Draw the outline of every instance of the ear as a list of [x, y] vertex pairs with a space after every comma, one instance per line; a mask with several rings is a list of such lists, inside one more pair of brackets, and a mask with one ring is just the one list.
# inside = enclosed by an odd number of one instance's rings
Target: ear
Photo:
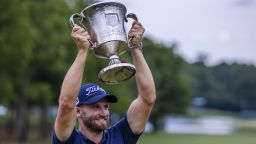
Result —
[[81, 111], [77, 106], [76, 110], [76, 114], [77, 118], [81, 118]]

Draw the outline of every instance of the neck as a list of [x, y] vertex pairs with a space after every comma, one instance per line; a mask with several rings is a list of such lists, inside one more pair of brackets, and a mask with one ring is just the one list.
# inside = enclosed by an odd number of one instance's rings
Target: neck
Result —
[[97, 144], [101, 141], [103, 135], [103, 131], [101, 132], [96, 132], [89, 129], [85, 126], [81, 125], [79, 129], [81, 133], [85, 136], [87, 137], [85, 138], [87, 138], [93, 142]]

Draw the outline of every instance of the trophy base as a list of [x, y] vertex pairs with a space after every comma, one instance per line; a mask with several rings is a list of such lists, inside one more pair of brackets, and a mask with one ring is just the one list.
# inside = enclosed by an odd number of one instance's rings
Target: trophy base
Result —
[[127, 63], [119, 63], [117, 64], [113, 64], [106, 67], [100, 71], [99, 75], [99, 79], [103, 82], [107, 84], [116, 84], [123, 81], [130, 79], [131, 77], [135, 75], [136, 71], [136, 69], [134, 65]]

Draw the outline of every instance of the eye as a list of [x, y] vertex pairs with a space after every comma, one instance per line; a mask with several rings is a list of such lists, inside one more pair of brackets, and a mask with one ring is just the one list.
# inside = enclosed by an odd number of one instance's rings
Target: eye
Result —
[[107, 111], [109, 109], [109, 105], [105, 105], [104, 107]]
[[101, 107], [99, 105], [95, 105], [94, 107], [95, 109], [99, 109]]

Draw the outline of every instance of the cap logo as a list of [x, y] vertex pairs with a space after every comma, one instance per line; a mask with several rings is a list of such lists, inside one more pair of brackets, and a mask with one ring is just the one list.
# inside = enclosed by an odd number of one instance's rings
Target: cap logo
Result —
[[98, 86], [92, 86], [87, 88], [86, 89], [86, 93], [87, 91], [86, 95], [90, 95], [95, 92], [97, 91], [101, 91], [105, 93], [106, 93], [103, 89]]

